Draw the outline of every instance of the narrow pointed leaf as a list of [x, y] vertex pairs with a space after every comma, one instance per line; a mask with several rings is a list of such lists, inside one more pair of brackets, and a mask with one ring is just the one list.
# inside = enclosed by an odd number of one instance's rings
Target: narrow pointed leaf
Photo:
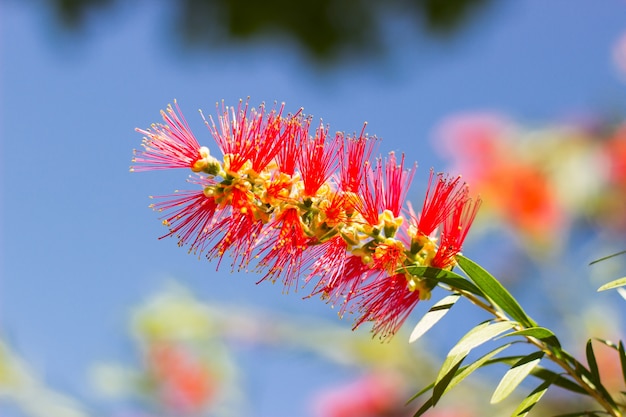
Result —
[[598, 292], [620, 287], [626, 286], [626, 277], [621, 277], [623, 278], [620, 278], [610, 282], [603, 285], [597, 290]]
[[445, 391], [450, 382], [463, 361], [471, 350], [514, 326], [515, 322], [500, 322], [492, 323], [488, 321], [482, 323], [475, 327], [467, 333], [461, 339], [450, 351], [444, 361], [435, 381], [435, 386], [433, 390], [433, 402], [436, 404]]
[[575, 382], [561, 375], [540, 366], [536, 366], [531, 373], [532, 376], [542, 379], [545, 381], [552, 381], [552, 384], [559, 387], [570, 391], [579, 394], [586, 395], [590, 394]]
[[547, 380], [549, 381], [545, 381], [532, 391], [518, 406], [512, 414], [511, 417], [525, 417], [539, 401], [543, 396], [551, 385], [551, 381]]
[[592, 339], [589, 339], [586, 345], [586, 354], [587, 360], [594, 384], [600, 382], [600, 378], [599, 371], [596, 358], [593, 350]]
[[[531, 371], [531, 375], [545, 381], [552, 381], [552, 385], [558, 386], [562, 388], [578, 394], [589, 395], [589, 393], [572, 380], [568, 378], [538, 365]], [[504, 357], [495, 359], [486, 364], [487, 365], [494, 363], [503, 363], [512, 365], [522, 359], [518, 355], [513, 357]]]
[[452, 367], [443, 375], [438, 375], [437, 381], [433, 389], [432, 402], [433, 400], [433, 406], [436, 405], [439, 400], [448, 389], [449, 385], [452, 381], [454, 377], [457, 373], [465, 356], [464, 356], [458, 360], [454, 360]]
[[560, 347], [560, 343], [557, 338], [555, 334], [550, 330], [546, 328], [540, 327], [532, 327], [512, 332], [507, 334], [501, 337], [520, 336], [526, 336], [535, 338], [543, 341], [547, 343], [552, 346]]
[[626, 353], [624, 350], [624, 344], [620, 339], [619, 344], [619, 350], [618, 348], [619, 356], [619, 360], [622, 365], [622, 375], [624, 378], [624, 383], [626, 383]]
[[[444, 394], [463, 380], [476, 370], [483, 366], [496, 363], [490, 360], [496, 355], [511, 345], [510, 343], [499, 347], [488, 353], [471, 364], [460, 368], [456, 373], [445, 389], [443, 391]], [[407, 404], [420, 396], [435, 386], [435, 383], [431, 383], [411, 397], [407, 402]]]
[[423, 388], [407, 400], [405, 405], [410, 403], [425, 393], [433, 388], [435, 384], [434, 381], [427, 386]]
[[457, 255], [456, 259], [460, 267], [464, 272], [484, 293], [496, 306], [509, 315], [515, 320], [527, 327], [536, 327], [537, 325], [524, 311], [512, 295], [503, 287], [501, 283], [479, 265], [464, 256]]
[[507, 344], [497, 348], [486, 354], [474, 362], [469, 365], [463, 367], [458, 371], [454, 377], [450, 382], [444, 392], [445, 393], [451, 389], [466, 378], [476, 370], [486, 365], [490, 364], [490, 360], [496, 355], [512, 345], [511, 344]]
[[420, 407], [414, 415], [413, 417], [419, 417], [421, 416], [434, 406], [432, 397], [431, 397]]
[[444, 298], [431, 307], [414, 328], [409, 338], [409, 343], [413, 343], [417, 340], [424, 334], [445, 315], [461, 296], [457, 294], [452, 294]]
[[521, 359], [510, 368], [501, 380], [494, 393], [491, 399], [491, 403], [498, 403], [510, 395], [514, 390], [530, 373], [538, 364], [541, 360], [544, 354], [543, 352], [539, 351], [540, 352], [535, 352]]
[[517, 324], [511, 321], [494, 322], [485, 322], [480, 324], [468, 332], [450, 351], [449, 356], [460, 355], [469, 353], [474, 348], [492, 339], [515, 326]]
[[588, 264], [590, 265], [594, 265], [592, 264], [598, 263], [602, 261], [607, 260], [614, 257], [624, 254], [626, 254], [626, 250], [623, 251], [619, 252], [618, 252], [604, 257], [593, 261]]

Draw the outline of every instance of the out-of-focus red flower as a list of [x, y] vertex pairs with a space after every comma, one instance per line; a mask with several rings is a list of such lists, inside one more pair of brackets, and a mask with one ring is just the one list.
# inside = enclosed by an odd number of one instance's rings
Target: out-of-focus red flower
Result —
[[609, 181], [626, 191], [626, 124], [623, 124], [617, 128], [615, 132], [605, 143], [605, 157], [608, 161], [608, 167]]
[[314, 416], [320, 417], [407, 417], [413, 414], [410, 409], [404, 405], [406, 401], [404, 388], [401, 377], [391, 373], [377, 372], [363, 377], [349, 384], [320, 393], [316, 398], [313, 404]]
[[546, 171], [546, 167], [529, 158], [520, 149], [521, 144], [512, 137], [514, 130], [504, 119], [490, 115], [479, 114], [454, 117], [446, 121], [439, 132], [446, 154], [453, 159], [456, 167], [464, 173], [464, 177], [481, 196], [486, 208], [533, 242], [543, 243], [547, 242], [560, 233], [564, 225], [565, 212], [554, 184]]
[[162, 342], [157, 342], [150, 345], [146, 358], [149, 371], [154, 379], [158, 397], [166, 409], [183, 414], [197, 412], [204, 408], [213, 400], [217, 388], [215, 380], [205, 363], [195, 357], [183, 347], [174, 343]]

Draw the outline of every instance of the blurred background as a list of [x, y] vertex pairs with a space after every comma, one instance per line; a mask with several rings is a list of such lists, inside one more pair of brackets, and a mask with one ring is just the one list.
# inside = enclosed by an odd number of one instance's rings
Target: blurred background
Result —
[[[490, 1], [486, 0], [329, 0], [305, 2], [233, 0], [0, 0], [1, 273], [0, 278], [0, 414], [4, 417], [156, 417], [160, 416], [341, 417], [409, 416], [421, 405], [420, 400], [404, 406], [407, 399], [431, 381], [448, 349], [483, 316], [461, 303], [417, 344], [408, 344], [408, 335], [423, 313], [445, 293], [435, 293], [431, 301], [421, 303], [391, 343], [372, 340], [366, 328], [352, 333], [350, 317], [340, 320], [335, 311], [319, 299], [304, 299], [307, 290], [281, 295], [282, 287], [256, 283], [258, 275], [231, 272], [226, 262], [221, 267], [188, 254], [172, 240], [157, 240], [165, 232], [147, 197], [185, 187], [186, 174], [172, 172], [128, 173], [133, 149], [140, 146], [141, 136], [133, 130], [160, 121], [159, 111], [176, 99], [202, 144], [214, 146], [196, 110], [212, 115], [217, 101], [233, 104], [250, 96], [251, 104], [285, 102], [287, 111], [303, 110], [330, 125], [330, 131], [359, 131], [366, 120], [368, 133], [382, 138], [381, 152], [398, 151], [420, 164], [408, 199], [420, 206], [430, 169], [463, 174], [485, 203], [464, 251], [501, 279], [538, 322], [555, 330], [570, 351], [583, 354], [587, 338], [624, 339], [624, 298], [616, 291], [595, 293], [601, 284], [626, 275], [625, 255], [589, 266], [591, 261], [626, 249], [626, 4], [623, 0]], [[478, 374], [467, 387], [459, 387], [428, 416], [498, 416], [513, 411], [515, 400], [494, 407], [487, 403], [503, 369]], [[557, 388], [538, 415], [574, 405]], [[617, 357], [597, 352], [608, 382]]]

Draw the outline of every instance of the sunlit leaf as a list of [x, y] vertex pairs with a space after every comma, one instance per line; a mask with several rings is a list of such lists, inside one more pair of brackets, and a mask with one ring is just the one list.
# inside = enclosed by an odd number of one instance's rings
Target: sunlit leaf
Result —
[[[456, 357], [450, 362], [450, 366], [451, 365], [445, 374], [440, 373], [437, 378], [435, 385], [433, 389], [432, 402], [433, 400], [433, 406], [436, 405], [439, 400], [448, 389], [449, 386], [466, 356]], [[446, 369], [448, 368], [446, 365]], [[445, 360], [444, 363], [445, 366]]]
[[513, 327], [516, 323], [508, 321], [492, 323], [489, 320], [478, 325], [468, 332], [460, 340], [450, 351], [444, 361], [436, 379], [433, 395], [433, 401], [435, 405], [439, 399], [444, 393], [454, 374], [462, 362], [472, 349], [492, 339], [503, 332]]
[[[562, 388], [578, 394], [589, 395], [589, 393], [572, 380], [562, 375], [537, 365], [530, 373], [533, 376], [546, 381], [551, 381], [553, 385], [558, 386]], [[487, 365], [494, 363], [504, 363], [509, 365], [513, 365], [521, 359], [520, 355], [512, 357], [504, 357], [495, 359], [491, 361]]]
[[543, 341], [547, 343], [552, 346], [559, 347], [561, 346], [555, 334], [550, 330], [546, 328], [540, 327], [533, 327], [529, 328], [516, 331], [512, 332], [502, 336], [503, 337], [519, 336], [523, 336], [532, 337]]
[[551, 385], [551, 381], [545, 381], [532, 391], [518, 406], [512, 414], [511, 417], [525, 417], [532, 409], [536, 404], [543, 396]]
[[444, 392], [446, 392], [455, 386], [467, 377], [476, 370], [484, 366], [489, 365], [492, 358], [499, 353], [507, 348], [512, 345], [510, 344], [505, 345], [501, 346], [486, 354], [477, 360], [470, 364], [461, 368], [450, 382]]
[[598, 292], [620, 287], [626, 286], [626, 277], [621, 277], [623, 278], [620, 278], [610, 282], [603, 285], [597, 290]]
[[[437, 388], [437, 397], [433, 394], [421, 408], [418, 412], [426, 406], [428, 407], [415, 416], [422, 415], [424, 411], [433, 406], [435, 402], [434, 399], [440, 399], [442, 395], [446, 393], [451, 389], [462, 381], [476, 370], [483, 366], [488, 365], [493, 357], [511, 345], [510, 343], [505, 345], [501, 346], [486, 354], [471, 364], [460, 368], [457, 367], [454, 374], [451, 379], [447, 379], [440, 383], [440, 387]], [[434, 387], [435, 387], [435, 383], [431, 383], [413, 396], [407, 403], [412, 401]]]
[[450, 309], [461, 296], [457, 294], [452, 294], [444, 298], [431, 307], [428, 311], [417, 324], [413, 330], [409, 338], [409, 343], [415, 342], [442, 318], [447, 314]]
[[537, 325], [524, 311], [517, 301], [513, 297], [496, 279], [479, 265], [464, 256], [457, 255], [456, 259], [460, 267], [475, 284], [483, 291], [485, 295], [491, 299], [495, 306], [511, 316], [515, 320], [527, 327], [536, 327]]
[[515, 326], [517, 323], [510, 321], [504, 321], [492, 323], [488, 321], [489, 322], [484, 322], [475, 327], [464, 336], [461, 339], [450, 351], [449, 356], [460, 355], [469, 353], [474, 348], [492, 339]]
[[538, 364], [543, 357], [544, 353], [540, 351], [539, 352], [535, 352], [521, 359], [510, 368], [501, 380], [491, 398], [491, 403], [498, 403], [510, 395], [514, 390], [530, 373]]

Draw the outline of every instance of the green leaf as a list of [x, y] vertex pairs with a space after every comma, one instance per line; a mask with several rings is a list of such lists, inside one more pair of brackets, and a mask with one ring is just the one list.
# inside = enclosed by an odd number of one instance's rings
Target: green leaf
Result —
[[619, 344], [616, 344], [610, 341], [603, 339], [597, 338], [595, 339], [599, 341], [609, 347], [615, 350], [619, 353], [620, 362], [621, 366], [622, 374], [625, 384], [626, 382], [626, 354], [623, 342], [619, 340]]
[[604, 257], [593, 261], [588, 264], [590, 265], [594, 265], [592, 264], [598, 263], [602, 261], [607, 260], [614, 257], [624, 254], [626, 254], [626, 250], [624, 250]]
[[465, 357], [465, 355], [457, 360], [459, 361], [455, 360], [450, 367], [443, 376], [440, 372], [437, 378], [435, 385], [433, 389], [432, 402], [433, 400], [433, 406], [436, 405], [439, 400], [448, 389], [461, 364]]
[[597, 291], [599, 292], [619, 287], [626, 286], [626, 277], [621, 277], [623, 278], [620, 278], [605, 284], [600, 287]]
[[522, 336], [532, 337], [544, 341], [550, 345], [556, 347], [560, 347], [560, 343], [557, 338], [555, 334], [550, 330], [546, 328], [540, 327], [533, 327], [529, 328], [516, 331], [507, 334], [501, 337]]
[[448, 384], [454, 375], [453, 371], [455, 372], [472, 349], [492, 339], [503, 332], [513, 327], [516, 323], [510, 321], [493, 323], [488, 320], [475, 327], [463, 336], [460, 340], [449, 352], [436, 378], [433, 396], [433, 401], [435, 405], [446, 390]]
[[570, 354], [562, 350], [558, 353], [572, 365], [580, 377], [587, 380], [590, 383], [594, 385], [596, 390], [600, 393], [609, 404], [614, 407], [617, 407], [616, 403], [601, 382], [600, 379], [596, 378], [593, 373], [574, 357]]
[[517, 301], [513, 297], [495, 278], [479, 265], [467, 258], [461, 255], [457, 255], [456, 259], [460, 267], [467, 275], [484, 293], [494, 304], [497, 307], [509, 315], [515, 320], [527, 327], [536, 327], [537, 325], [524, 311]]
[[622, 375], [624, 378], [624, 383], [626, 383], [626, 352], [624, 352], [624, 344], [620, 339], [619, 344], [619, 350], [618, 348], [619, 356], [619, 360], [622, 365]]
[[[531, 375], [545, 381], [552, 381], [552, 384], [578, 394], [589, 395], [589, 393], [572, 380], [540, 366], [536, 366], [531, 372]], [[493, 360], [492, 363], [504, 363], [512, 365], [521, 359], [518, 355], [513, 357], [504, 357]]]
[[518, 323], [510, 321], [501, 321], [493, 323], [489, 321], [482, 323], [475, 327], [463, 336], [460, 340], [449, 352], [448, 356], [452, 356], [466, 354], [470, 352], [474, 348], [492, 339], [515, 326]]
[[434, 281], [433, 286], [442, 283], [449, 285], [451, 287], [466, 291], [479, 296], [484, 297], [483, 293], [473, 283], [457, 273], [447, 270], [431, 267], [410, 266], [402, 268], [402, 272], [407, 272], [415, 276]]
[[521, 330], [512, 332], [502, 337], [517, 336], [528, 336], [543, 340], [543, 339], [556, 336], [551, 330], [541, 327], [531, 327]]
[[458, 371], [454, 377], [450, 382], [444, 392], [444, 393], [448, 391], [459, 383], [467, 377], [476, 370], [484, 366], [491, 364], [491, 359], [496, 355], [510, 346], [512, 344], [506, 344], [495, 349], [481, 357], [471, 364], [463, 367]]
[[589, 339], [586, 345], [586, 355], [589, 368], [592, 378], [592, 382], [596, 384], [600, 383], [600, 376], [598, 367], [594, 352], [593, 353], [592, 339]]
[[460, 294], [453, 294], [445, 297], [434, 305], [428, 311], [417, 324], [413, 330], [409, 338], [409, 343], [415, 342], [442, 318], [448, 313], [450, 309], [456, 302], [460, 298]]
[[[439, 387], [436, 388], [437, 393], [433, 392], [433, 394], [422, 406], [414, 416], [421, 416], [425, 411], [434, 406], [437, 401], [447, 392], [462, 381], [476, 370], [483, 366], [488, 365], [493, 357], [511, 345], [510, 343], [497, 348], [483, 356], [471, 364], [463, 367], [459, 369], [458, 366], [454, 368], [454, 375], [450, 378], [442, 380]], [[407, 403], [412, 401], [435, 386], [435, 383], [431, 383], [430, 385], [424, 388], [413, 396]], [[452, 375], [451, 371], [448, 375]]]
[[545, 381], [532, 391], [518, 406], [512, 414], [511, 417], [525, 417], [532, 409], [536, 404], [543, 396], [551, 385], [551, 381]]
[[514, 390], [530, 373], [538, 364], [543, 357], [544, 353], [540, 351], [526, 356], [521, 359], [513, 365], [500, 381], [491, 399], [492, 404], [500, 402], [511, 394]]
[[427, 411], [434, 406], [432, 397], [431, 397], [420, 407], [414, 415], [413, 417], [419, 417], [421, 416]]

